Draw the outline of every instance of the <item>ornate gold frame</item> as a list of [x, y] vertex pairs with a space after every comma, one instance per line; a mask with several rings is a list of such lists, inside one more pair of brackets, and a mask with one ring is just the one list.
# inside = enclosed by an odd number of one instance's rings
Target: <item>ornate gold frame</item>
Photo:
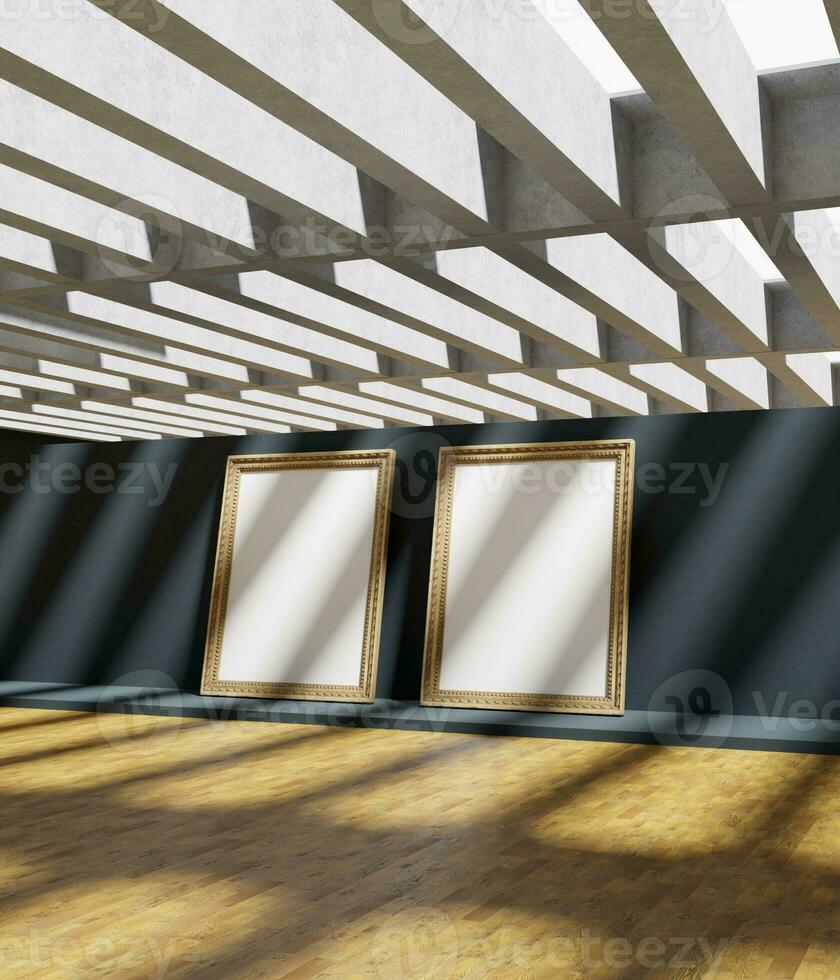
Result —
[[[372, 703], [375, 698], [375, 685], [378, 661], [391, 500], [396, 454], [392, 449], [355, 451], [231, 456], [228, 460], [217, 547], [201, 691], [205, 695], [217, 695]], [[373, 536], [359, 686], [220, 681], [218, 677], [231, 573], [241, 475], [247, 473], [297, 469], [338, 469], [370, 467], [378, 469]]]
[[[624, 713], [630, 544], [634, 474], [635, 443], [632, 439], [582, 442], [446, 447], [440, 449], [421, 697], [422, 705], [510, 710], [618, 715]], [[447, 581], [452, 525], [455, 467], [492, 461], [503, 463], [538, 461], [611, 458], [616, 460], [617, 470], [614, 513], [610, 624], [606, 697], [600, 698], [524, 693], [507, 693], [441, 689], [439, 685], [443, 650]]]

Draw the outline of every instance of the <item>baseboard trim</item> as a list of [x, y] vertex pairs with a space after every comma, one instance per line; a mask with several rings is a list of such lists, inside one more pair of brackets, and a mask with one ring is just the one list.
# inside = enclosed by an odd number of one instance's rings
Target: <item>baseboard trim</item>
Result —
[[1, 682], [0, 707], [122, 713], [197, 718], [221, 722], [229, 720], [365, 728], [564, 739], [692, 747], [827, 754], [840, 754], [840, 731], [819, 721], [798, 718], [737, 715], [700, 719], [667, 712], [628, 711], [619, 717], [425, 707], [410, 701], [378, 700], [372, 704], [354, 704], [203, 696], [196, 693], [160, 688], [59, 684], [39, 682]]

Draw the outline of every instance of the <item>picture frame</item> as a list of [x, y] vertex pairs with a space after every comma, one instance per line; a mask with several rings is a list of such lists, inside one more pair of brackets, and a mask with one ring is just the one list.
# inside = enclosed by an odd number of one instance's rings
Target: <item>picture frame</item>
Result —
[[392, 449], [305, 453], [236, 455], [228, 458], [213, 578], [201, 691], [205, 695], [369, 703], [374, 702], [383, 606], [391, 500], [396, 454]]
[[[444, 447], [440, 449], [420, 704], [445, 707], [617, 715], [624, 713], [635, 444], [631, 438], [580, 442]], [[547, 467], [565, 466], [571, 489], [555, 479], [553, 492]], [[525, 468], [531, 468], [531, 489], [512, 486], [512, 479], [523, 478]], [[593, 477], [603, 485], [590, 492], [573, 484]]]

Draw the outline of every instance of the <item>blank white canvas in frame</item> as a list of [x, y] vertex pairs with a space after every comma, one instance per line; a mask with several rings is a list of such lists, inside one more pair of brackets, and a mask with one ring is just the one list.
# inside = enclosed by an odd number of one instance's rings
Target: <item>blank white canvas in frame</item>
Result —
[[480, 463], [456, 466], [445, 609], [445, 623], [439, 687], [443, 690], [605, 697], [610, 640], [611, 585], [617, 462], [613, 459]]
[[357, 455], [353, 462], [337, 453], [323, 466], [283, 462], [262, 464], [259, 457], [229, 464], [239, 470], [229, 470], [224, 512], [230, 514], [227, 528], [223, 519], [203, 688], [206, 693], [232, 693], [348, 700], [371, 700], [375, 670], [389, 495], [393, 461], [390, 451]]

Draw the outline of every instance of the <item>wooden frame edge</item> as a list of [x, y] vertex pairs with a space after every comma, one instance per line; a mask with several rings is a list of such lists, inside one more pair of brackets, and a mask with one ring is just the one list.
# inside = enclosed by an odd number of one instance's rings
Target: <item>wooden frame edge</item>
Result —
[[[374, 703], [379, 658], [392, 498], [396, 458], [395, 450], [387, 448], [371, 450], [347, 450], [307, 453], [257, 454], [233, 455], [228, 457], [217, 540], [200, 693], [206, 696], [218, 696], [363, 703]], [[307, 469], [359, 468], [368, 467], [378, 469], [360, 677], [359, 686], [301, 684], [295, 683], [218, 681], [218, 676], [235, 537], [240, 479], [243, 472]]]
[[[630, 560], [635, 472], [635, 439], [628, 438], [564, 442], [442, 447], [439, 454], [420, 702], [423, 706], [607, 715], [624, 715], [626, 688]], [[617, 463], [610, 607], [610, 652], [608, 658], [608, 692], [604, 698], [500, 692], [460, 691], [441, 690], [438, 685], [443, 653], [447, 577], [451, 536], [455, 469], [459, 462], [496, 460], [516, 463], [531, 458], [586, 458], [587, 449], [602, 455], [615, 455]]]

